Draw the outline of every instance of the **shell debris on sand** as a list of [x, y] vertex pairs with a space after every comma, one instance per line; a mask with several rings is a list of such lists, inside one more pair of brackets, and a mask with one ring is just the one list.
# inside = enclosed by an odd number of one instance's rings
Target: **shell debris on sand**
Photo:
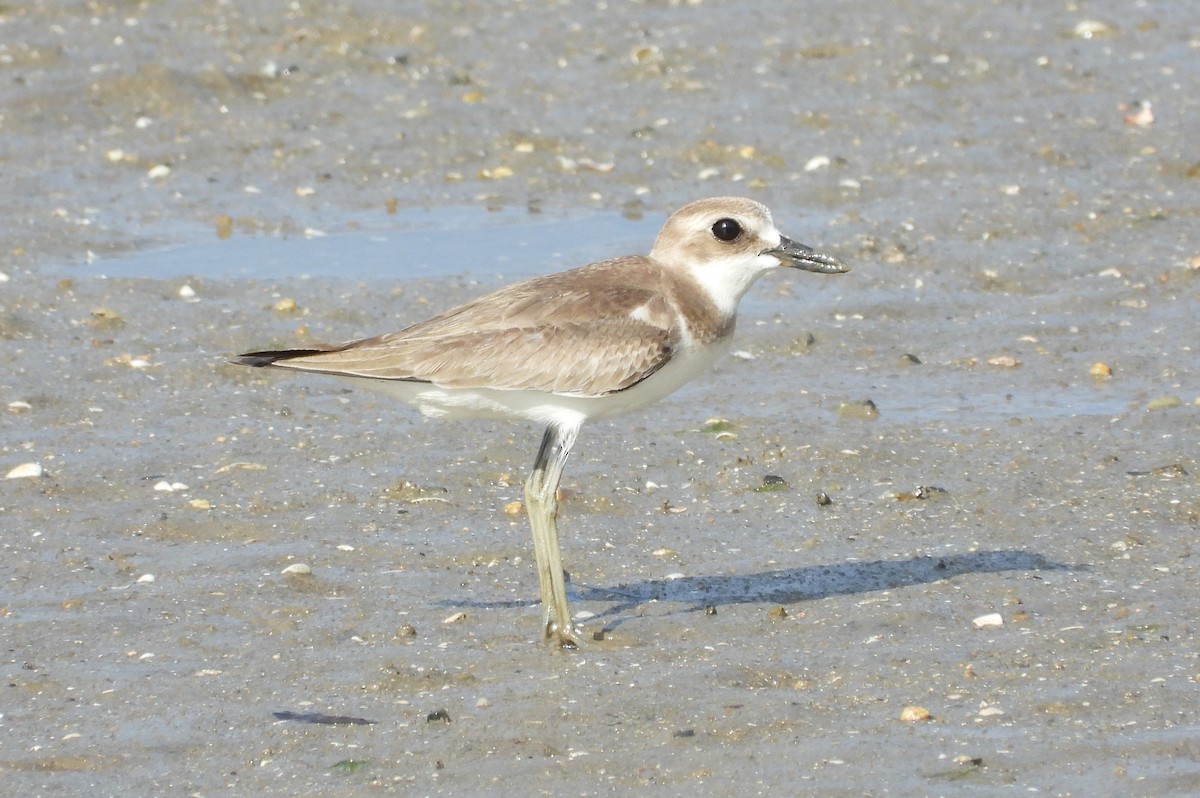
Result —
[[903, 722], [920, 722], [932, 720], [932, 715], [926, 708], [914, 705], [910, 705], [903, 708], [900, 714], [899, 719]]
[[37, 478], [44, 475], [44, 470], [40, 463], [34, 462], [28, 462], [16, 466], [7, 472], [5, 479]]
[[973, 623], [976, 628], [981, 628], [998, 627], [1003, 625], [1003, 617], [998, 613], [991, 613], [974, 618]]

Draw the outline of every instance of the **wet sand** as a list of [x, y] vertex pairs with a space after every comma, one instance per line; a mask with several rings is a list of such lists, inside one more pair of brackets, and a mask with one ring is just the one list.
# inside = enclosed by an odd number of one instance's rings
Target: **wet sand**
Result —
[[[815, 9], [754, 2], [565, 7], [460, 3], [398, 10], [380, 2], [194, 7], [167, 2], [0, 10], [0, 205], [0, 472], [37, 463], [43, 477], [0, 480], [0, 624], [4, 642], [0, 769], [15, 794], [680, 794], [729, 795], [1192, 794], [1200, 774], [1200, 674], [1195, 615], [1200, 517], [1197, 208], [1198, 36], [1188, 4], [1093, 3], [1082, 9], [934, 3]], [[603, 638], [574, 653], [539, 644], [537, 590], [526, 519], [512, 511], [540, 433], [521, 424], [439, 424], [331, 381], [264, 374], [224, 362], [245, 348], [348, 338], [397, 328], [518, 277], [630, 251], [650, 223], [689, 199], [743, 193], [769, 203], [786, 234], [842, 256], [855, 270], [842, 278], [769, 274], [744, 302], [735, 356], [649, 412], [585, 428], [566, 474], [561, 525], [574, 607]], [[412, 267], [413, 236], [466, 214], [478, 224], [450, 229], [487, 261]], [[576, 224], [594, 215], [603, 237], [526, 259], [521, 241], [534, 225]], [[305, 231], [335, 235], [348, 264], [330, 270], [305, 252]], [[269, 242], [286, 243], [297, 274], [259, 265]], [[1151, 99], [1153, 123], [1127, 124], [1119, 104]], [[395, 268], [382, 269], [374, 237], [386, 236]], [[630, 236], [613, 232], [613, 213], [630, 218]]]

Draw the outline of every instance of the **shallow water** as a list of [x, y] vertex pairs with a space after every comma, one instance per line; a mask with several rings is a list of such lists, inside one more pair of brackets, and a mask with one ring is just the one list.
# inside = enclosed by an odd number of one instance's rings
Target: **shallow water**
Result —
[[[1200, 763], [1195, 614], [1200, 509], [1196, 156], [1200, 43], [1192, 2], [1026, 5], [933, 1], [840, 6], [754, 2], [611, 5], [302, 3], [184, 4], [171, 0], [139, 6], [27, 4], [0, 9], [1, 139], [0, 470], [37, 461], [46, 477], [0, 481], [0, 622], [4, 643], [0, 771], [19, 794], [482, 794], [997, 795], [1193, 795]], [[734, 356], [650, 411], [585, 429], [567, 471], [561, 524], [575, 607], [605, 638], [569, 655], [536, 642], [540, 611], [525, 518], [510, 514], [539, 435], [521, 424], [435, 424], [333, 382], [260, 374], [225, 362], [245, 348], [374, 334], [405, 325], [513, 279], [647, 248], [660, 219], [685, 200], [744, 193], [769, 203], [783, 232], [849, 260], [848, 276], [769, 275], [745, 299]], [[1126, 125], [1119, 104], [1152, 99], [1154, 123]], [[878, 419], [849, 418], [841, 405], [871, 399]], [[372, 725], [302, 722], [316, 716], [370, 720]], [[930, 721], [901, 721], [907, 706], [926, 707]], [[729, 435], [704, 432], [709, 417], [727, 418]]]

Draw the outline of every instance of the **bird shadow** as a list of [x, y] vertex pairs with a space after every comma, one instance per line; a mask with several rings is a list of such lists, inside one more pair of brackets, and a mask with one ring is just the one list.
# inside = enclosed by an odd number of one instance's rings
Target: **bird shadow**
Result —
[[[605, 628], [612, 629], [631, 618], [620, 619], [650, 602], [672, 602], [689, 605], [683, 612], [705, 611], [709, 608], [746, 603], [791, 604], [834, 596], [874, 592], [943, 581], [965, 574], [1016, 571], [1071, 571], [1087, 569], [1086, 565], [1059, 563], [1033, 552], [1007, 549], [937, 556], [918, 556], [896, 560], [859, 561], [781, 569], [742, 575], [706, 575], [642, 581], [606, 587], [569, 583], [570, 599], [584, 601], [611, 601], [615, 604], [595, 617], [601, 619], [612, 618]], [[440, 605], [491, 609], [536, 605], [538, 600], [483, 601], [465, 599], [438, 601]]]

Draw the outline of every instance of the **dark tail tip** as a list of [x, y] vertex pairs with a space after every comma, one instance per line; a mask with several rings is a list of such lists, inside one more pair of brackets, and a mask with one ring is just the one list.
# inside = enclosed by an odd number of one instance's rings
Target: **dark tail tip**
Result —
[[236, 364], [254, 367], [265, 367], [273, 365], [277, 362], [319, 353], [323, 350], [313, 349], [297, 349], [293, 350], [260, 351], [241, 354], [231, 361]]

